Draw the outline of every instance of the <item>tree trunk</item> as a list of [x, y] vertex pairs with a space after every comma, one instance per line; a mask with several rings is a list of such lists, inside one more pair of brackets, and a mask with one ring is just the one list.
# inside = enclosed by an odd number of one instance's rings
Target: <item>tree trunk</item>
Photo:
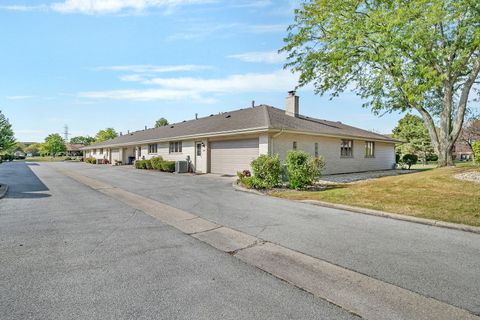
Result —
[[450, 166], [454, 166], [454, 162], [453, 157], [452, 148], [447, 145], [442, 144], [439, 146], [438, 155], [438, 161], [437, 165], [440, 167]]

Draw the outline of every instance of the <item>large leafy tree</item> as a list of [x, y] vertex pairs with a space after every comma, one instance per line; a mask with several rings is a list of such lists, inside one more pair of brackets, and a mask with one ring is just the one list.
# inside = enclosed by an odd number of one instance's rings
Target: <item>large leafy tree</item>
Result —
[[78, 144], [89, 145], [96, 141], [94, 137], [86, 136], [77, 136], [71, 138], [70, 141], [71, 144]]
[[364, 105], [369, 107], [376, 113], [398, 111], [417, 110], [422, 117], [428, 130], [435, 152], [439, 155], [439, 166], [453, 165], [452, 150], [461, 130], [472, 89], [479, 76], [480, 66], [480, 0], [307, 0], [295, 13], [295, 23], [290, 26], [283, 51], [288, 52], [287, 67], [300, 74], [299, 87], [312, 82], [317, 93], [336, 96], [350, 87], [368, 102]]
[[95, 142], [100, 142], [116, 138], [118, 135], [116, 131], [112, 128], [106, 128], [105, 130], [101, 130], [96, 134], [95, 138]]
[[429, 134], [427, 129], [421, 117], [407, 113], [403, 118], [399, 120], [398, 124], [393, 131], [393, 137], [405, 142], [397, 147], [397, 149], [402, 155], [409, 154], [414, 154], [418, 156], [422, 159], [424, 163], [426, 162], [428, 157], [433, 151]]
[[63, 139], [60, 135], [55, 133], [56, 134], [51, 134], [46, 137], [45, 141], [42, 145], [43, 147], [43, 151], [54, 157], [59, 153], [67, 151], [66, 150], [66, 148], [65, 143]]
[[8, 119], [4, 116], [2, 112], [0, 110], [0, 154], [7, 153], [11, 151], [16, 145], [14, 134], [11, 124], [10, 124]]
[[163, 118], [158, 119], [155, 124], [155, 128], [157, 128], [165, 126], [169, 124], [168, 120], [162, 117]]

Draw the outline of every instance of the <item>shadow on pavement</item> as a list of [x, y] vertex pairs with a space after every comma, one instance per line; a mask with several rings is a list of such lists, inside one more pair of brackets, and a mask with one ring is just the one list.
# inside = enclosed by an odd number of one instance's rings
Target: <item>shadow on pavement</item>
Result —
[[5, 198], [10, 198], [29, 199], [50, 197], [51, 195], [45, 192], [49, 191], [48, 187], [42, 182], [30, 168], [30, 166], [39, 164], [20, 162], [10, 162], [12, 163], [3, 164], [0, 168], [0, 181], [7, 184], [10, 187]]

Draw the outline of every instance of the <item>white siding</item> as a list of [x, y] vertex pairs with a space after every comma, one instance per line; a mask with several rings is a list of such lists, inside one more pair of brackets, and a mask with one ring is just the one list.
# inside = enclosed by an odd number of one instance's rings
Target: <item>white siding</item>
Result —
[[375, 158], [365, 158], [365, 140], [354, 140], [353, 147], [353, 158], [340, 158], [340, 147], [341, 139], [317, 136], [287, 134], [283, 134], [275, 138], [272, 138], [272, 154], [279, 154], [281, 160], [284, 160], [288, 151], [292, 150], [293, 141], [297, 141], [297, 150], [302, 150], [314, 156], [315, 148], [315, 142], [318, 142], [319, 155], [324, 157], [326, 163], [323, 174], [330, 174], [367, 171], [392, 169], [395, 162], [394, 144], [389, 143], [375, 142]]

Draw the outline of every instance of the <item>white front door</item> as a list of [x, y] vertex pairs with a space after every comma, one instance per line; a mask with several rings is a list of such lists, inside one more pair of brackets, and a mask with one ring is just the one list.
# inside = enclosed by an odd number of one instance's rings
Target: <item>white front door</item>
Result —
[[204, 144], [202, 141], [199, 141], [195, 142], [195, 172], [204, 173], [206, 173], [205, 163], [204, 146], [203, 148]]

